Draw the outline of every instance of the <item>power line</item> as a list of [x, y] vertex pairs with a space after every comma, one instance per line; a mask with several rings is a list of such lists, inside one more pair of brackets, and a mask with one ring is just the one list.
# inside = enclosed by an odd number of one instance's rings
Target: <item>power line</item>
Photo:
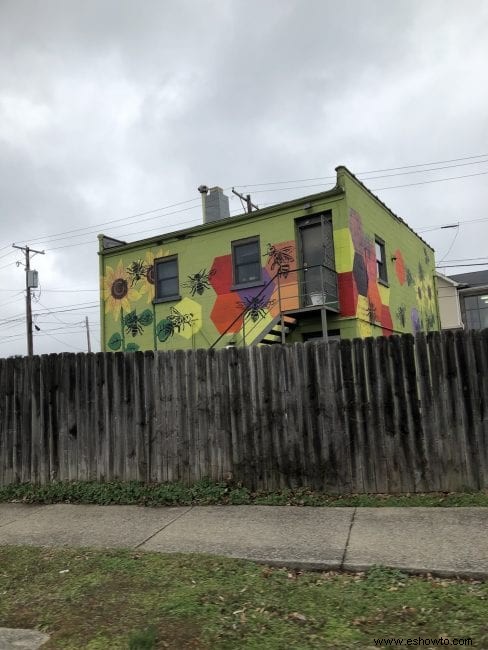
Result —
[[[78, 289], [44, 289], [43, 287], [42, 291], [43, 293], [50, 292], [68, 293], [89, 292], [98, 292], [100, 289], [84, 289], [86, 288]], [[14, 292], [19, 291], [16, 289], [6, 289], [0, 288], [0, 292]]]
[[[200, 199], [196, 197], [143, 212], [83, 227], [40, 236], [29, 239], [30, 242], [49, 241], [56, 241], [73, 237], [60, 237], [64, 235], [82, 236], [95, 232], [95, 229], [116, 223], [123, 222], [125, 223], [120, 227], [123, 228], [133, 224], [127, 222], [132, 219], [136, 219], [140, 222], [139, 217], [161, 212], [170, 208], [190, 203], [197, 203], [199, 204], [182, 210], [164, 214], [159, 214], [154, 217], [150, 217], [149, 220], [174, 214], [181, 212], [199, 208]], [[488, 157], [488, 153], [427, 163], [423, 163], [373, 170], [362, 172], [356, 175], [361, 175], [421, 167], [468, 160], [472, 160], [478, 158]], [[335, 176], [323, 176], [304, 179], [300, 179], [243, 185], [237, 185], [240, 187], [255, 187], [279, 184], [284, 184], [298, 182], [306, 182], [314, 180], [335, 179]], [[466, 164], [476, 164], [488, 162], [488, 160], [465, 163]], [[451, 165], [451, 167], [461, 166], [463, 165]], [[433, 170], [418, 170], [421, 172]], [[284, 190], [293, 188], [281, 188]], [[73, 235], [73, 233], [81, 233], [77, 235]], [[404, 172], [407, 173], [418, 173], [416, 172]], [[170, 224], [173, 225], [182, 225], [180, 224]]]
[[480, 263], [475, 263], [455, 264], [445, 263], [441, 265], [436, 265], [436, 268], [455, 268], [459, 267], [478, 266], [488, 266], [488, 262], [484, 262]]
[[[128, 217], [115, 219], [98, 224], [37, 237], [29, 240], [33, 242], [40, 241], [59, 241], [72, 239], [95, 233], [102, 226], [125, 221], [121, 228], [126, 228], [133, 224], [126, 221], [142, 216], [155, 213], [179, 205], [200, 201], [196, 198], [171, 204], [152, 210], [135, 214]], [[480, 154], [475, 156], [464, 157], [430, 163], [419, 163], [415, 165], [410, 165], [374, 170], [363, 172], [360, 175], [418, 167], [426, 167], [430, 165], [482, 158], [488, 156], [488, 154]], [[395, 186], [376, 188], [372, 191], [387, 190], [458, 179], [487, 174], [488, 172], [471, 174], [439, 179], [434, 179]], [[263, 190], [257, 190], [257, 192], [278, 191], [322, 187], [322, 185], [314, 185], [296, 186]], [[49, 249], [53, 251], [75, 246], [94, 245], [93, 239], [89, 241], [77, 242], [53, 247]], [[197, 205], [145, 219], [139, 219], [137, 223], [195, 209], [200, 206]], [[281, 184], [293, 182], [331, 178], [335, 176], [306, 179], [300, 179], [293, 181], [284, 181], [249, 185], [244, 187], [256, 186], [255, 187], [273, 184]], [[156, 230], [162, 234], [160, 226], [154, 228], [129, 232], [124, 236], [129, 236], [147, 233]], [[197, 218], [175, 224], [166, 224], [165, 229], [195, 223], [200, 220]], [[488, 162], [487, 159], [464, 164], [475, 164]], [[16, 263], [12, 262], [1, 268], [5, 268]], [[417, 171], [428, 172], [433, 170], [426, 169]], [[461, 165], [451, 165], [450, 167], [463, 166]], [[418, 173], [416, 172], [404, 172], [408, 173]]]
[[483, 256], [483, 257], [463, 258], [454, 259], [448, 260], [442, 260], [445, 262], [455, 262], [453, 263], [460, 262], [466, 262], [472, 260], [470, 261], [486, 260], [487, 264], [488, 262], [488, 256]]
[[[129, 217], [121, 217], [117, 219], [113, 219], [81, 228], [74, 228], [71, 230], [67, 230], [49, 235], [43, 235], [29, 239], [30, 242], [34, 242], [45, 241], [59, 235], [67, 235], [76, 232], [101, 228], [120, 221], [126, 222], [131, 219], [137, 219], [140, 221], [146, 221], [146, 219], [139, 220], [138, 218], [150, 214], [178, 206], [187, 203], [191, 203], [197, 201], [201, 202], [199, 198], [195, 198], [184, 201], [179, 201], [153, 210], [149, 210], [128, 216]], [[168, 214], [174, 214], [185, 211], [183, 210], [176, 210], [175, 212], [171, 212]], [[185, 208], [185, 210], [191, 210], [200, 206], [198, 205], [190, 208]], [[150, 217], [150, 219], [167, 216], [163, 214], [155, 217]], [[85, 232], [84, 234], [90, 234]]]
[[[396, 167], [386, 168], [359, 172], [354, 175], [361, 176], [374, 173], [379, 173], [383, 172], [396, 171], [404, 169], [412, 169], [416, 167], [423, 167], [467, 160], [471, 160], [475, 158], [483, 158], [488, 157], [488, 153], [463, 157], [453, 159], [407, 165]], [[257, 187], [271, 185], [320, 180], [334, 179], [337, 177], [328, 175], [330, 176], [323, 176], [308, 178], [297, 179], [281, 181], [276, 181], [263, 183], [241, 184], [236, 183], [235, 187]], [[486, 162], [488, 162], [484, 160], [466, 164], [476, 164]], [[454, 165], [451, 167], [461, 166], [463, 165]], [[430, 170], [418, 170], [421, 172]]]
[[460, 221], [455, 224], [444, 224], [421, 229], [418, 230], [418, 232], [427, 232], [440, 229], [445, 228], [449, 226], [455, 226], [481, 222], [488, 221], [488, 217], [484, 217], [482, 218], [478, 218], [470, 220], [466, 220]]
[[44, 334], [46, 335], [59, 343], [64, 346], [66, 346], [78, 352], [83, 352], [85, 351], [81, 349], [73, 346], [65, 342], [58, 338], [54, 335], [47, 333]]
[[15, 262], [11, 262], [7, 264], [1, 267], [0, 266], [0, 270], [4, 269], [10, 266], [17, 265], [17, 263]]
[[384, 187], [380, 188], [375, 188], [371, 191], [380, 191], [390, 189], [394, 189], [422, 185], [433, 183], [462, 179], [467, 178], [484, 175], [488, 174], [488, 171], [458, 176], [439, 179], [433, 179], [426, 181], [421, 181], [413, 183], [395, 186]]

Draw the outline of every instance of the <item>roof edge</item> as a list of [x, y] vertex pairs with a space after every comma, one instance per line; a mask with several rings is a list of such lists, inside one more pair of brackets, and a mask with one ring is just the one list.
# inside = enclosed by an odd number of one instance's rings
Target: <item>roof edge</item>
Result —
[[387, 204], [386, 204], [376, 195], [354, 174], [344, 165], [340, 165], [335, 168], [335, 170], [338, 176], [338, 182], [340, 173], [344, 173], [354, 181], [385, 209], [396, 219], [405, 226], [435, 254], [435, 249], [429, 244], [412, 228], [408, 224], [405, 220], [392, 211]]
[[[144, 239], [136, 240], [132, 242], [124, 242], [119, 245], [114, 245], [107, 248], [100, 248], [99, 254], [103, 255], [113, 251], [124, 251], [150, 244], [153, 242], [157, 245], [161, 245], [163, 241], [171, 239], [183, 239], [195, 233], [205, 232], [219, 229], [224, 225], [228, 225], [231, 223], [241, 223], [251, 219], [269, 215], [287, 208], [293, 208], [309, 201], [319, 201], [327, 199], [331, 197], [344, 195], [345, 191], [337, 182], [334, 187], [326, 191], [304, 196], [251, 212], [233, 216], [213, 222], [199, 224], [190, 228], [183, 229], [160, 234]], [[102, 244], [105, 238], [114, 241], [121, 241], [103, 234], [97, 236]]]

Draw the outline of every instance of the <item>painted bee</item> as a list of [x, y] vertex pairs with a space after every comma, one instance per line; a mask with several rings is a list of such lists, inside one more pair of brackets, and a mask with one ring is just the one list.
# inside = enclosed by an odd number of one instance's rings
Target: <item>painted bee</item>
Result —
[[286, 278], [290, 271], [290, 264], [294, 261], [293, 252], [293, 246], [285, 246], [281, 248], [278, 248], [268, 242], [267, 247], [267, 252], [264, 254], [268, 256], [268, 261], [272, 261], [271, 270], [273, 270], [277, 267], [279, 272]]
[[403, 327], [405, 327], [406, 317], [406, 306], [403, 304], [398, 307], [398, 308], [396, 312], [396, 315], [400, 322]]
[[215, 275], [217, 269], [212, 269], [207, 273], [206, 268], [193, 275], [188, 275], [188, 281], [183, 284], [183, 287], [190, 289], [191, 295], [193, 296], [197, 293], [198, 295], [202, 295], [205, 289], [210, 289], [211, 287], [209, 279]]
[[171, 322], [176, 330], [177, 329], [178, 333], [188, 325], [192, 325], [194, 321], [192, 313], [182, 314], [174, 307], [170, 307], [170, 314], [168, 318]]
[[171, 307], [169, 316], [159, 322], [156, 328], [156, 335], [161, 342], [165, 342], [170, 337], [174, 335], [176, 329], [178, 333], [188, 325], [192, 325], [194, 321], [192, 313], [182, 314], [174, 307]]
[[425, 319], [426, 323], [426, 326], [427, 330], [432, 330], [435, 328], [436, 322], [436, 318], [434, 314], [432, 313], [428, 313]]
[[368, 304], [367, 311], [368, 318], [371, 324], [373, 324], [376, 322], [377, 316], [376, 312], [376, 308], [374, 304], [371, 300], [368, 300]]
[[124, 316], [124, 324], [126, 331], [134, 337], [138, 335], [142, 334], [144, 329], [137, 314], [135, 310], [134, 310]]
[[127, 273], [131, 279], [131, 286], [132, 286], [144, 277], [145, 277], [149, 269], [149, 267], [142, 259], [138, 259], [131, 262], [131, 263], [126, 269]]
[[153, 316], [152, 312], [148, 308], [138, 315], [135, 309], [124, 316], [123, 322], [127, 333], [132, 335], [134, 337], [143, 333], [145, 327], [149, 325], [153, 322]]
[[251, 319], [254, 323], [261, 319], [266, 317], [268, 308], [275, 304], [276, 301], [272, 299], [267, 300], [265, 296], [253, 296], [255, 297], [245, 296], [244, 301], [239, 301], [238, 305], [245, 309], [245, 315]]

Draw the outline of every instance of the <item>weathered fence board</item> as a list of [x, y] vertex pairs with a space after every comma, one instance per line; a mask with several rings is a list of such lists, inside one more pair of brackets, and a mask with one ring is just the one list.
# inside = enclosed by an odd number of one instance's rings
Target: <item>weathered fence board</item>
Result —
[[310, 487], [333, 493], [447, 491], [488, 488], [488, 330], [480, 332], [432, 333], [425, 335], [219, 350], [45, 355], [40, 357], [0, 359], [0, 486], [26, 481], [41, 483], [60, 480], [132, 480], [165, 482], [179, 480], [189, 484], [206, 476], [216, 480], [231, 479], [255, 489]]

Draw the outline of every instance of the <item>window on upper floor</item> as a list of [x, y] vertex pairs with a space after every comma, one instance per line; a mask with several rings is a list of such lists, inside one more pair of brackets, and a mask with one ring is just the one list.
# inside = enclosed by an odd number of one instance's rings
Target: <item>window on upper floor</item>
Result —
[[235, 286], [252, 285], [259, 284], [262, 279], [262, 274], [259, 236], [245, 239], [232, 242], [233, 277]]
[[177, 256], [170, 256], [172, 257], [163, 258], [155, 261], [155, 301], [168, 301], [180, 299], [179, 292], [178, 263]]
[[377, 277], [380, 281], [386, 284], [388, 281], [386, 261], [385, 246], [385, 242], [381, 239], [379, 237], [375, 237], [375, 253], [376, 257]]

